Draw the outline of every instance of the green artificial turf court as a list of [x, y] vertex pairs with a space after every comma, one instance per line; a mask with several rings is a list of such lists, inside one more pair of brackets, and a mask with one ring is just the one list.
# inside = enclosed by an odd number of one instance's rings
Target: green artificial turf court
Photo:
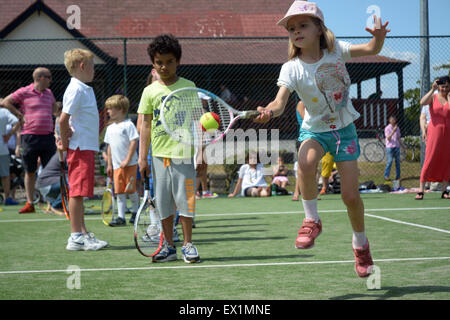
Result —
[[[24, 215], [16, 213], [20, 206], [0, 208], [0, 299], [103, 299], [210, 300], [273, 300], [429, 299], [450, 299], [450, 201], [440, 199], [440, 193], [426, 193], [424, 201], [414, 201], [414, 195], [362, 194], [366, 209], [366, 228], [375, 265], [378, 269], [377, 277], [370, 280], [357, 278], [354, 269], [354, 258], [351, 246], [352, 232], [340, 195], [325, 195], [319, 203], [320, 216], [323, 222], [323, 231], [312, 250], [299, 250], [294, 248], [294, 241], [304, 215], [301, 202], [291, 202], [291, 195], [266, 198], [229, 198], [204, 199], [197, 201], [196, 227], [193, 231], [193, 238], [201, 256], [201, 263], [188, 265], [181, 258], [181, 243], [177, 244], [179, 261], [156, 264], [139, 254], [133, 244], [133, 226], [110, 228], [102, 223], [97, 201], [85, 202], [94, 212], [86, 215], [86, 225], [98, 238], [110, 242], [109, 248], [96, 252], [70, 252], [65, 249], [70, 230], [68, 221], [63, 217], [49, 215], [42, 212]], [[77, 272], [67, 272], [68, 268], [76, 268]]]

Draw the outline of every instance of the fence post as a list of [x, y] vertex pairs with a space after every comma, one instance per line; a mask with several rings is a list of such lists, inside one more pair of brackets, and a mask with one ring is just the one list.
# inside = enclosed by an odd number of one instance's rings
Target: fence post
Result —
[[[420, 0], [420, 32], [421, 36], [420, 43], [420, 65], [421, 81], [420, 98], [424, 96], [430, 89], [430, 68], [429, 45], [429, 32], [428, 9], [428, 0]], [[420, 138], [421, 144], [421, 155], [425, 155], [425, 144]], [[421, 156], [420, 162], [422, 168], [423, 164], [424, 157]], [[420, 136], [422, 136], [421, 128], [420, 130]]]
[[123, 72], [124, 81], [123, 86], [123, 95], [126, 96], [127, 96], [127, 38], [124, 38], [123, 41], [124, 50], [123, 55], [123, 63], [124, 65]]

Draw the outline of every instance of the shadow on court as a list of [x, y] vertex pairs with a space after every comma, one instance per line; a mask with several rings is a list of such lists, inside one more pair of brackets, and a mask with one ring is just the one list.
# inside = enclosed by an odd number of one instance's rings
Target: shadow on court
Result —
[[109, 245], [109, 246], [102, 249], [102, 251], [105, 250], [132, 250], [130, 249], [136, 250], [136, 247], [134, 245], [124, 246], [117, 246]]
[[279, 263], [283, 263], [279, 260], [282, 259], [300, 259], [298, 258], [304, 259], [314, 257], [314, 255], [282, 255], [272, 256], [269, 255], [265, 256], [244, 256], [238, 257], [240, 256], [224, 257], [209, 257], [205, 259], [202, 259], [202, 262], [220, 262], [241, 261], [266, 260], [274, 260], [278, 262]]
[[202, 224], [207, 222], [226, 221], [232, 221], [249, 220], [253, 220], [260, 219], [260, 217], [256, 216], [252, 216], [254, 217], [239, 217], [223, 218], [205, 219], [201, 217], [195, 218], [195, 220], [196, 224], [200, 223]]
[[211, 234], [209, 235], [218, 234], [238, 234], [252, 232], [267, 232], [267, 230], [261, 230], [263, 229], [258, 230], [254, 229], [248, 229], [244, 230], [226, 231], [195, 231], [194, 235], [204, 235]]
[[[230, 241], [258, 241], [279, 240], [284, 240], [288, 238], [286, 237], [230, 237], [228, 238], [223, 238], [203, 239], [195, 239], [194, 242], [197, 243], [204, 243], [213, 244], [217, 242]], [[223, 232], [218, 232], [221, 233]]]
[[[200, 225], [202, 226], [198, 226], [193, 230], [197, 230], [197, 228], [205, 229], [208, 228], [228, 228], [233, 227], [231, 228], [238, 227], [246, 227], [263, 226], [267, 226], [270, 224], [239, 224], [241, 225], [233, 224], [230, 224], [226, 225], [214, 225], [206, 226]], [[197, 222], [196, 220], [196, 224], [197, 226]], [[195, 232], [197, 231], [192, 231]]]
[[[393, 299], [405, 297], [405, 296], [415, 294], [431, 294], [443, 292], [444, 293], [450, 293], [450, 287], [446, 286], [408, 286], [406, 287], [383, 287], [377, 290], [370, 290], [368, 291], [374, 294], [351, 294], [340, 296], [330, 298], [330, 300], [344, 300], [366, 298], [375, 298], [378, 300]], [[380, 292], [380, 294], [375, 294], [376, 292]], [[381, 292], [386, 291], [383, 293]]]

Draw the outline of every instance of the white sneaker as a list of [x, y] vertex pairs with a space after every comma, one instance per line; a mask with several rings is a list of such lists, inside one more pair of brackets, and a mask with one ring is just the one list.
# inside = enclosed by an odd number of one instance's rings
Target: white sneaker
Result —
[[91, 237], [87, 234], [88, 235], [84, 235], [84, 248], [82, 248], [86, 251], [90, 250], [95, 251], [102, 249], [105, 246], [103, 241], [101, 244], [95, 237]]
[[181, 248], [183, 258], [186, 263], [195, 263], [200, 261], [200, 257], [197, 248], [191, 243], [187, 243], [186, 245]]
[[104, 247], [104, 243], [100, 243], [99, 241], [94, 238], [91, 237], [87, 234], [82, 234], [74, 238], [70, 237], [69, 236], [68, 243], [65, 249], [72, 251], [80, 251], [82, 250], [86, 251], [90, 250], [95, 251], [102, 249]]
[[88, 232], [86, 236], [90, 238], [93, 242], [98, 243], [101, 247], [102, 248], [103, 248], [109, 245], [110, 244], [106, 241], [101, 240], [96, 238], [93, 232]]
[[71, 236], [69, 236], [69, 240], [68, 238], [66, 249], [72, 251], [77, 251], [84, 250], [84, 236], [85, 235], [81, 234], [79, 236], [74, 238]]
[[147, 229], [147, 234], [142, 237], [143, 241], [159, 242], [160, 240], [160, 234], [161, 232], [158, 226], [156, 225], [149, 225]]

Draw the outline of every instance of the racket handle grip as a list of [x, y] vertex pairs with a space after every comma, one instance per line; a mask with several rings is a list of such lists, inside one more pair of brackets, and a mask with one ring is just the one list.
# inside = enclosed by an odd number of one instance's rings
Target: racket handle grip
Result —
[[144, 178], [144, 190], [150, 190], [150, 188], [149, 177], [147, 176], [145, 177]]
[[255, 110], [248, 110], [247, 112], [246, 110], [241, 118], [244, 119], [253, 119], [259, 116], [260, 114], [261, 113]]
[[58, 149], [58, 151], [59, 161], [62, 162], [64, 161], [64, 158], [63, 151]]

